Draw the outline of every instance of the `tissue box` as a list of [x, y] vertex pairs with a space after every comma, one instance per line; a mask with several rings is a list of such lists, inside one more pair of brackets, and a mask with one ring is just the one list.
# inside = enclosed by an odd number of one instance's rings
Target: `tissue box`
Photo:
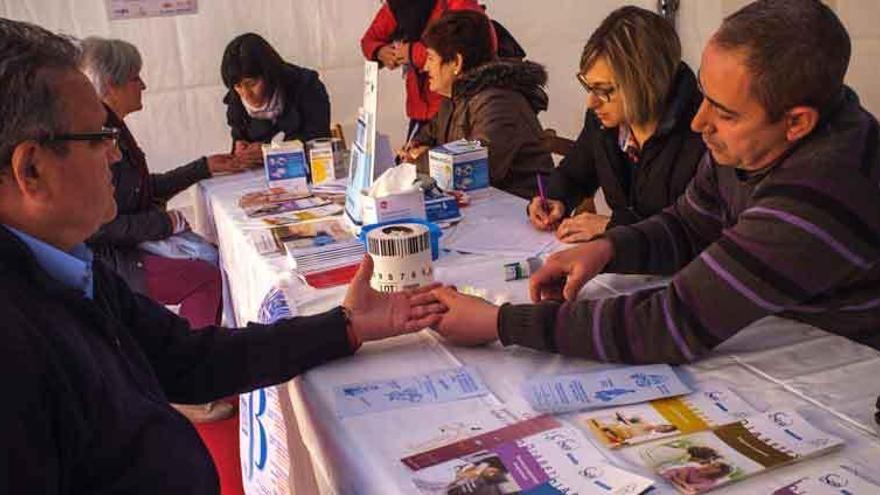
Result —
[[372, 224], [408, 218], [426, 219], [424, 196], [420, 188], [409, 191], [378, 197], [373, 197], [366, 194], [361, 194], [362, 214], [363, 225]]
[[466, 191], [473, 197], [480, 196], [483, 192], [488, 193], [490, 182], [488, 156], [488, 150], [477, 141], [458, 140], [435, 148], [429, 151], [429, 167], [431, 177], [435, 179], [439, 187], [444, 190], [457, 190]]
[[304, 146], [299, 140], [283, 142], [279, 144], [262, 144], [263, 159], [267, 182], [270, 188], [278, 187], [299, 194], [309, 195], [307, 176], [307, 164]]

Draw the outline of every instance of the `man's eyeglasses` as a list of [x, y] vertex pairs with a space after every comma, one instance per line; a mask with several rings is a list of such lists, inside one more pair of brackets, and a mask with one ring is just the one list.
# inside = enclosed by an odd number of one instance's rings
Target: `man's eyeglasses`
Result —
[[87, 141], [91, 142], [104, 141], [109, 141], [115, 146], [119, 138], [120, 130], [114, 127], [103, 127], [100, 131], [77, 133], [68, 133], [50, 134], [39, 141], [46, 142], [77, 141]]
[[585, 74], [577, 72], [576, 77], [587, 93], [593, 95], [600, 100], [606, 103], [610, 102], [616, 90], [614, 86], [608, 87], [599, 87], [590, 85], [587, 80]]

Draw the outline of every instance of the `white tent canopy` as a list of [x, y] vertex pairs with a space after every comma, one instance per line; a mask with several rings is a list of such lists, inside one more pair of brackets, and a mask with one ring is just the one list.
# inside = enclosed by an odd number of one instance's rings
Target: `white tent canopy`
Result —
[[[350, 139], [360, 102], [363, 61], [358, 41], [381, 3], [377, 0], [199, 0], [198, 14], [116, 21], [108, 20], [106, 0], [0, 0], [0, 16], [32, 22], [79, 37], [94, 35], [126, 39], [139, 47], [144, 59], [143, 77], [148, 87], [144, 97], [144, 110], [129, 116], [129, 124], [147, 154], [150, 167], [155, 171], [167, 170], [205, 154], [229, 150], [230, 140], [222, 98], [225, 93], [220, 77], [220, 63], [225, 45], [236, 35], [252, 30], [266, 37], [288, 61], [318, 70], [331, 96], [332, 121], [341, 123]], [[490, 15], [505, 25], [525, 48], [531, 60], [545, 64], [549, 74], [550, 108], [539, 116], [545, 127], [555, 128], [561, 136], [575, 138], [583, 121], [585, 95], [574, 77], [583, 44], [591, 32], [611, 10], [628, 3], [654, 9], [657, 0], [622, 1], [618, 0], [484, 0]], [[880, 27], [869, 21], [880, 16], [880, 2], [869, 0], [839, 0], [831, 2], [851, 31], [854, 41], [854, 55], [849, 78], [871, 110], [880, 111], [880, 88], [876, 84], [880, 63]], [[683, 0], [677, 21], [686, 60], [696, 70], [702, 46], [724, 17], [744, 4], [745, 0]], [[380, 72], [379, 131], [389, 135], [393, 146], [401, 146], [405, 135], [404, 86], [400, 70], [392, 72]]]

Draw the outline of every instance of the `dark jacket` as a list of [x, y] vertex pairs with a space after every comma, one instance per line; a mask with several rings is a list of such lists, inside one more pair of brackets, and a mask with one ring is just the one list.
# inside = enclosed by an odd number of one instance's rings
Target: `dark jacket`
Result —
[[94, 301], [52, 279], [38, 264], [24, 243], [0, 226], [0, 316], [3, 344], [0, 348], [0, 380], [6, 401], [0, 411], [0, 466], [0, 493], [25, 493], [81, 495], [116, 494], [219, 494], [218, 478], [210, 456], [190, 422], [167, 403], [200, 403], [282, 382], [314, 366], [352, 353], [342, 312], [338, 309], [316, 316], [285, 320], [273, 325], [254, 325], [238, 330], [210, 327], [193, 333], [186, 321], [145, 297], [132, 293], [123, 281], [99, 262], [94, 263]]
[[140, 242], [166, 239], [171, 235], [173, 227], [164, 206], [173, 196], [201, 180], [211, 175], [204, 157], [170, 171], [159, 174], [150, 174], [147, 167], [145, 156], [127, 126], [107, 107], [108, 116], [106, 126], [119, 128], [121, 132], [118, 143], [123, 158], [111, 166], [117, 206], [117, 217], [103, 226], [87, 242], [95, 252], [96, 256], [122, 276], [133, 290], [146, 294], [145, 273], [141, 259], [143, 253], [137, 247]]
[[587, 197], [592, 197], [601, 186], [606, 201], [613, 213], [608, 227], [630, 224], [651, 216], [672, 203], [685, 189], [695, 172], [699, 161], [705, 152], [705, 146], [699, 134], [690, 131], [690, 124], [699, 106], [701, 99], [693, 72], [683, 62], [678, 70], [663, 114], [654, 135], [643, 144], [640, 161], [634, 168], [618, 145], [618, 128], [605, 129], [592, 111], [586, 113], [584, 126], [573, 148], [551, 174], [548, 189], [548, 197], [564, 202], [568, 214]]
[[[413, 141], [413, 145], [426, 145], [433, 147], [464, 138], [480, 141], [489, 149], [490, 181], [493, 186], [524, 198], [531, 198], [537, 194], [536, 174], [548, 175], [553, 168], [552, 158], [541, 142], [542, 128], [536, 113], [547, 109], [548, 98], [543, 88], [547, 80], [546, 70], [540, 65], [532, 62], [505, 60], [488, 63], [465, 72], [454, 84], [452, 98], [445, 98], [438, 113], [430, 123], [422, 127]], [[420, 172], [427, 173], [427, 152], [421, 156]]]
[[248, 114], [235, 90], [231, 88], [222, 101], [227, 105], [227, 122], [230, 127], [233, 141], [259, 142], [267, 143], [278, 133], [283, 131], [287, 140], [299, 139], [303, 142], [316, 138], [330, 137], [330, 101], [324, 85], [320, 80], [317, 72], [291, 64], [285, 64], [282, 74], [279, 88], [283, 95], [284, 107], [280, 116], [274, 121], [263, 119], [253, 119]]

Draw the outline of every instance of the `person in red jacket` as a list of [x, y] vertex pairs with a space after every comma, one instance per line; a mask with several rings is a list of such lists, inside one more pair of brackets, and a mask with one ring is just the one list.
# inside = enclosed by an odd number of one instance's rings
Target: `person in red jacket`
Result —
[[441, 97], [428, 89], [428, 80], [424, 68], [427, 56], [425, 45], [420, 41], [422, 34], [430, 22], [438, 18], [448, 10], [483, 10], [476, 0], [388, 0], [382, 6], [361, 39], [362, 52], [367, 59], [379, 62], [380, 66], [393, 70], [401, 66], [405, 72], [406, 82], [406, 110], [410, 123], [408, 133], [408, 138], [414, 135], [422, 124], [431, 120], [440, 107]]

